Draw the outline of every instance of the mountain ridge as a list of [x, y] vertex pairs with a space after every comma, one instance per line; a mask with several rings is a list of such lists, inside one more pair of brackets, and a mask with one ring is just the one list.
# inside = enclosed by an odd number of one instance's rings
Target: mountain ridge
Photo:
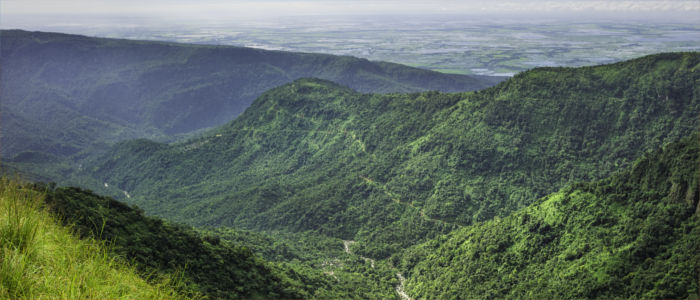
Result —
[[[300, 77], [314, 76], [338, 81], [361, 91], [386, 92], [429, 90], [471, 90], [492, 85], [504, 78], [445, 74], [396, 64], [370, 61], [353, 57], [276, 51], [230, 46], [218, 46], [86, 37], [77, 35], [13, 30], [4, 30], [0, 33], [2, 57], [0, 101], [4, 113], [20, 120], [26, 119], [38, 126], [29, 136], [37, 136], [28, 142], [10, 131], [3, 134], [3, 155], [12, 157], [22, 151], [40, 151], [69, 156], [89, 147], [105, 148], [103, 144], [134, 138], [172, 140], [174, 135], [187, 133], [228, 122], [240, 113], [261, 93], [273, 87]], [[61, 132], [81, 132], [79, 137], [61, 136]]]
[[[89, 172], [102, 181], [129, 191], [145, 209], [198, 225], [219, 225], [258, 229], [316, 230], [327, 235], [360, 241], [358, 253], [379, 259], [411, 244], [474, 222], [505, 216], [571, 182], [603, 178], [634, 161], [636, 157], [696, 130], [700, 90], [691, 82], [698, 82], [699, 53], [675, 53], [648, 56], [621, 63], [594, 67], [533, 69], [489, 89], [471, 93], [358, 94], [322, 80], [304, 79], [273, 89], [262, 95], [242, 116], [202, 138], [160, 148], [132, 143], [122, 144], [89, 165]], [[359, 207], [374, 213], [366, 216]]]

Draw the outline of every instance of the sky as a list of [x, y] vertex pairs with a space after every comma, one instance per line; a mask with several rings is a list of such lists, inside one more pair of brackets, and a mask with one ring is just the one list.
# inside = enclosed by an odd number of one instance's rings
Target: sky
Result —
[[245, 0], [241, 1], [221, 0], [1, 0], [0, 5], [0, 25], [4, 28], [35, 24], [78, 22], [92, 23], [101, 21], [130, 19], [152, 24], [171, 23], [223, 22], [238, 19], [250, 20], [257, 19], [269, 20], [281, 17], [306, 16], [356, 16], [391, 15], [437, 15], [441, 14], [473, 16], [539, 17], [586, 18], [602, 17], [613, 18], [628, 18], [640, 20], [665, 20], [677, 22], [700, 22], [700, 0], [526, 0], [496, 0], [486, 1], [464, 0], [436, 0], [426, 1], [404, 0], [301, 0]]

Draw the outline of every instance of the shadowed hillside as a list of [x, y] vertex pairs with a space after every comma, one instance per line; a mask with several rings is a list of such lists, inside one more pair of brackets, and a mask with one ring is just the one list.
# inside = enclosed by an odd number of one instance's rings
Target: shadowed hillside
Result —
[[227, 46], [209, 46], [96, 38], [66, 34], [2, 30], [0, 34], [0, 100], [3, 116], [0, 154], [10, 158], [23, 151], [39, 151], [64, 156], [105, 148], [105, 144], [131, 138], [171, 139], [173, 135], [187, 133], [228, 122], [246, 109], [254, 99], [266, 90], [302, 77], [317, 77], [339, 82], [362, 92], [406, 92], [427, 90], [464, 91], [479, 89], [493, 85], [503, 78], [480, 76], [451, 75], [394, 64], [342, 56], [286, 52]]

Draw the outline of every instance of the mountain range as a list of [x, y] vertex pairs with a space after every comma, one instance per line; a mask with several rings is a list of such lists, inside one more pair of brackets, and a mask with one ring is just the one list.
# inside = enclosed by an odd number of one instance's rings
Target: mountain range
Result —
[[[128, 193], [132, 202], [157, 215], [194, 225], [227, 226], [258, 230], [318, 231], [324, 234], [363, 242], [363, 254], [381, 259], [421, 241], [473, 223], [506, 216], [571, 183], [604, 178], [625, 167], [643, 154], [697, 131], [697, 113], [700, 109], [696, 81], [700, 56], [690, 53], [657, 55], [607, 66], [579, 68], [537, 69], [523, 73], [492, 88], [471, 93], [361, 94], [333, 83], [315, 79], [302, 79], [264, 93], [237, 119], [196, 139], [170, 145], [144, 140], [127, 141], [85, 164], [85, 173], [110, 186], [113, 195]], [[101, 192], [110, 193], [110, 188], [98, 187]]]
[[451, 91], [470, 91], [490, 86], [504, 79], [500, 77], [451, 75], [385, 62], [376, 62], [345, 56], [274, 51], [241, 47], [199, 45], [98, 38], [74, 35], [16, 30], [2, 30], [0, 34], [2, 41], [0, 52], [0, 101], [3, 114], [2, 156], [11, 158], [26, 151], [36, 151], [64, 157], [74, 155], [84, 150], [95, 151], [117, 141], [135, 138], [147, 138], [171, 141], [177, 136], [228, 122], [242, 112], [264, 91], [302, 77], [315, 77], [336, 81], [359, 91], [386, 93], [430, 90]]

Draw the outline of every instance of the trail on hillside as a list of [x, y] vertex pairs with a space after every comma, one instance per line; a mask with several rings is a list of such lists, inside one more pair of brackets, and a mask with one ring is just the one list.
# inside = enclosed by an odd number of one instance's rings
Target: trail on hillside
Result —
[[[117, 187], [113, 187], [120, 191], [120, 192], [124, 194], [125, 197], [130, 199], [131, 197], [131, 195], [125, 190], [118, 189]], [[110, 184], [109, 184], [106, 182], [103, 183], [103, 184], [105, 188], [110, 189]]]
[[[344, 248], [344, 249], [347, 254], [353, 255], [352, 251], [350, 250], [350, 246], [355, 243], [355, 241], [349, 240], [343, 240]], [[374, 268], [375, 268], [375, 260], [373, 259], [362, 256], [359, 256], [359, 257], [367, 262], [370, 262], [371, 267]]]
[[365, 176], [358, 176], [362, 179], [369, 185], [373, 187], [377, 188], [383, 191], [393, 202], [410, 207], [415, 210], [421, 217], [427, 221], [437, 223], [444, 225], [449, 225], [458, 227], [462, 227], [462, 225], [455, 223], [447, 222], [439, 219], [435, 219], [425, 214], [423, 209], [416, 206], [409, 202], [401, 201], [398, 195], [390, 191], [386, 186], [386, 184], [379, 183], [372, 179]]
[[405, 292], [404, 287], [405, 278], [403, 276], [399, 271], [396, 275], [399, 280], [399, 285], [396, 286], [396, 292], [398, 293], [402, 300], [412, 300], [409, 295]]
[[348, 254], [352, 254], [351, 250], [349, 249], [350, 245], [351, 245], [356, 242], [349, 240], [343, 240], [344, 248], [345, 252]]
[[[399, 281], [399, 284], [395, 286], [395, 290], [402, 300], [412, 300], [405, 291], [404, 286], [405, 279], [401, 273], [397, 271], [396, 275]], [[343, 240], [344, 251], [348, 254], [353, 255], [352, 251], [350, 250], [350, 246], [355, 243], [355, 241], [349, 240]], [[372, 269], [375, 267], [375, 260], [373, 259], [362, 256], [358, 256], [366, 261], [370, 261]]]

